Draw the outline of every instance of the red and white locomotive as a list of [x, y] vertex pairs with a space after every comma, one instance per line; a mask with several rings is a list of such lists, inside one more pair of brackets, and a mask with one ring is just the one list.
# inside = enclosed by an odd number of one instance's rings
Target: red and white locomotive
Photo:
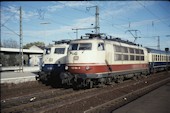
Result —
[[147, 49], [131, 42], [121, 40], [121, 39], [117, 38], [105, 37], [105, 38], [100, 34], [88, 34], [86, 35], [90, 38], [82, 39], [78, 39], [70, 42], [70, 44], [67, 55], [66, 68], [67, 72], [60, 74], [61, 79], [63, 84], [72, 84], [74, 88], [75, 87], [87, 87], [92, 88], [94, 84], [95, 85], [102, 84], [109, 84], [113, 82], [120, 82], [124, 79], [129, 78], [135, 78], [142, 75], [146, 75], [149, 74], [149, 69], [147, 53]]

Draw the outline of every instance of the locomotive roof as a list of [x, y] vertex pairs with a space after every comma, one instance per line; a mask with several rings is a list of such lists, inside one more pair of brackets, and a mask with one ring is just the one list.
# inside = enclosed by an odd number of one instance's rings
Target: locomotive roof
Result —
[[[136, 46], [143, 46], [129, 41], [127, 40], [122, 40], [122, 39], [117, 37], [115, 38], [111, 37], [113, 36], [109, 36], [109, 37], [105, 35], [106, 36], [101, 36], [105, 34], [102, 33], [100, 34], [85, 34], [88, 36], [81, 36], [81, 38], [80, 39], [72, 40], [75, 41], [86, 40], [90, 40], [94, 39], [106, 41], [112, 41], [126, 44]], [[83, 38], [84, 37], [86, 38]]]
[[64, 39], [66, 40], [54, 41], [53, 40], [54, 44], [64, 44], [64, 43], [68, 44], [72, 41], [68, 39]]

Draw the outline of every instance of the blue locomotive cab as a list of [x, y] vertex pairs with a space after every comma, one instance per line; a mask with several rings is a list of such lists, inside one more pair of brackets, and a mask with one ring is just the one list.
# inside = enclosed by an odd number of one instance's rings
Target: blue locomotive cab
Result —
[[55, 43], [55, 44], [48, 47], [44, 50], [44, 52], [42, 62], [41, 71], [39, 73], [38, 77], [35, 78], [38, 79], [38, 80], [52, 83], [51, 81], [56, 82], [60, 82], [59, 73], [60, 75], [60, 73], [65, 71], [65, 67], [66, 61], [67, 52], [69, 44], [68, 42], [63, 41], [59, 43]]

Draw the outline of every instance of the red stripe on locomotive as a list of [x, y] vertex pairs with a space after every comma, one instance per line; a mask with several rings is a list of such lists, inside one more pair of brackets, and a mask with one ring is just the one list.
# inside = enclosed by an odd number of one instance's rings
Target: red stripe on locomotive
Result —
[[[68, 66], [69, 68], [68, 67], [69, 72], [71, 72], [73, 74], [84, 74], [99, 73], [104, 73], [112, 71], [112, 72], [116, 71], [114, 72], [119, 71], [128, 71], [135, 70], [146, 69], [148, 68], [148, 64], [122, 64], [120, 65], [108, 65], [110, 66], [104, 65], [89, 65], [91, 66], [86, 65], [82, 66], [83, 65], [79, 66], [78, 65], [74, 66]], [[85, 69], [88, 67], [90, 69]], [[108, 69], [111, 68], [111, 70]]]

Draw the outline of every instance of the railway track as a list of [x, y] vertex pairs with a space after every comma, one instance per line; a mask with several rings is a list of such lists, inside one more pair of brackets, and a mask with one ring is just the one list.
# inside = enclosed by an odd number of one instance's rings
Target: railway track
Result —
[[[132, 93], [139, 89], [141, 89], [147, 86], [149, 86], [161, 80], [167, 79], [165, 81], [161, 81], [162, 84], [166, 83], [170, 81], [170, 78], [166, 76], [162, 75], [153, 76], [145, 79], [143, 79], [139, 81], [133, 82], [133, 84], [130, 84], [132, 83], [120, 87], [114, 88], [111, 90], [104, 92], [101, 88], [101, 92], [88, 98], [83, 97], [82, 99], [74, 102], [68, 102], [63, 106], [59, 108], [57, 107], [55, 107], [51, 109], [50, 108], [43, 111], [46, 113], [48, 112], [52, 113], [56, 112], [67, 113], [80, 113], [89, 112], [91, 113], [91, 109], [92, 109], [97, 106], [102, 105], [102, 104], [118, 98], [127, 94]], [[95, 113], [99, 113], [100, 111], [101, 110], [94, 109], [94, 111], [98, 111]], [[127, 97], [125, 97], [124, 100], [127, 100]], [[103, 107], [104, 109], [106, 108], [104, 107]], [[108, 113], [108, 111], [105, 112]], [[121, 103], [120, 105], [122, 105]], [[93, 109], [92, 112], [93, 113]], [[77, 106], [79, 107], [76, 107]]]
[[[17, 99], [21, 101], [17, 104], [16, 105], [17, 98], [9, 101], [5, 103], [6, 102], [0, 104], [4, 106], [2, 107], [1, 108], [2, 112], [5, 113], [14, 112], [12, 113], [19, 112], [40, 112], [42, 113], [51, 112], [68, 113], [66, 112], [73, 113], [80, 112], [91, 113], [97, 111], [107, 112], [111, 109], [115, 108], [120, 104], [115, 104], [114, 108], [112, 103], [124, 103], [134, 99], [135, 98], [129, 98], [131, 97], [126, 94], [131, 94], [132, 96], [136, 95], [135, 91], [136, 91], [143, 88], [148, 87], [151, 85], [155, 86], [154, 88], [158, 87], [160, 85], [164, 84], [164, 83], [169, 81], [169, 78], [166, 76], [161, 74], [157, 74], [157, 76], [148, 76], [148, 78], [141, 79], [136, 81], [135, 80], [131, 80], [121, 83], [122, 84], [111, 85], [101, 88], [96, 88], [84, 90], [76, 91], [70, 90], [72, 89], [63, 90], [63, 93], [62, 91], [58, 89], [58, 91], [51, 93], [51, 97], [49, 93], [44, 93], [42, 97], [40, 96], [38, 97], [39, 94], [35, 95], [31, 95], [30, 97], [36, 97], [35, 101], [31, 102], [27, 100], [31, 98], [25, 97], [19, 98]], [[152, 85], [155, 83], [161, 80], [166, 80], [158, 85]], [[22, 103], [23, 98], [26, 98], [26, 101]], [[141, 95], [138, 94], [136, 97], [140, 96], [145, 93], [141, 93]], [[112, 102], [111, 100], [115, 101], [115, 99], [118, 99], [116, 102]], [[119, 99], [122, 100], [123, 97], [123, 101], [118, 102]], [[106, 105], [107, 107], [104, 106]]]
[[28, 82], [17, 84], [10, 83], [6, 84], [1, 84], [1, 100], [2, 100], [15, 97], [26, 95], [30, 94], [44, 91], [52, 89], [55, 89], [50, 86], [46, 86], [45, 84], [39, 83], [36, 81], [31, 81], [29, 82]]
[[154, 83], [150, 85], [134, 91], [127, 94], [119, 97], [110, 101], [109, 101], [105, 103], [89, 109], [83, 112], [86, 113], [110, 113], [116, 109], [122, 106], [123, 105], [124, 105], [142, 96], [155, 89], [167, 83], [168, 82], [170, 82], [170, 77], [169, 79], [165, 79], [160, 81], [156, 83]]

